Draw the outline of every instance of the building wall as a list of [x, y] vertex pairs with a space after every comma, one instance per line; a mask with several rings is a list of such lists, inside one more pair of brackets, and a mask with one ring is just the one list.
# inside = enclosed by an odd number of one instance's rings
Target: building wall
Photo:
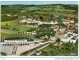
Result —
[[71, 22], [61, 22], [66, 25], [70, 23]]
[[35, 42], [33, 41], [21, 40], [3, 40], [5, 41], [1, 44], [5, 46], [7, 45], [11, 45], [9, 44], [14, 45], [21, 45], [19, 44], [26, 45], [35, 45]]

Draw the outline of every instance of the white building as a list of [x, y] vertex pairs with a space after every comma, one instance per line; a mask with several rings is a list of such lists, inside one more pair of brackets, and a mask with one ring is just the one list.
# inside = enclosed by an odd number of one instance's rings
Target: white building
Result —
[[41, 22], [38, 24], [51, 24], [54, 25], [59, 23], [57, 22]]
[[21, 20], [20, 22], [24, 22], [23, 23], [28, 21], [24, 20]]
[[52, 43], [56, 42], [56, 40], [57, 38], [50, 36], [50, 41], [48, 42]]
[[67, 29], [65, 28], [60, 28], [59, 31], [65, 31]]
[[70, 40], [70, 44], [71, 43], [75, 44], [76, 42], [76, 40]]
[[5, 46], [10, 44], [11, 45], [35, 45], [35, 43], [33, 39], [5, 39], [3, 43], [4, 47]]
[[9, 14], [7, 14], [7, 16], [12, 16]]
[[74, 21], [70, 21], [70, 23], [74, 23]]
[[73, 35], [69, 36], [67, 35], [69, 34], [65, 34], [61, 36], [60, 37], [61, 41], [63, 41], [65, 43], [69, 42], [74, 44], [74, 42], [75, 44], [78, 37], [75, 33], [70, 33], [70, 32], [68, 33]]

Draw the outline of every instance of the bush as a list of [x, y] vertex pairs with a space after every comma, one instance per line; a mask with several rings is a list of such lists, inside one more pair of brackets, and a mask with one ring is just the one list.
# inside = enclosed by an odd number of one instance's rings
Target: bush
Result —
[[1, 29], [9, 29], [9, 27], [7, 26], [1, 26]]
[[6, 56], [6, 53], [1, 52], [2, 57], [3, 56]]
[[20, 30], [18, 28], [14, 28], [11, 30], [18, 31]]

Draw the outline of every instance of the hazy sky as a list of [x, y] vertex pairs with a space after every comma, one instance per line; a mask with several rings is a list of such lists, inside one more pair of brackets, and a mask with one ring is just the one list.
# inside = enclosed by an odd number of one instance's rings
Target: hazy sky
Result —
[[42, 1], [38, 2], [40, 1], [36, 2], [34, 1], [33, 3], [32, 1], [30, 2], [26, 1], [22, 2], [19, 1], [19, 2], [14, 1], [16, 2], [11, 2], [7, 1], [9, 2], [5, 1], [7, 2], [1, 2], [1, 5], [9, 5], [20, 4], [29, 5], [33, 4], [37, 5], [46, 4], [74, 4], [78, 5], [78, 2], [53, 2], [55, 1], [47, 2], [40, 2]]

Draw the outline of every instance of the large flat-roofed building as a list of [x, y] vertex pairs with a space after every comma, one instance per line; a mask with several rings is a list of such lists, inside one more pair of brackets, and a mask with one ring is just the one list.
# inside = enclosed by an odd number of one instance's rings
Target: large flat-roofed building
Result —
[[20, 39], [16, 38], [10, 39], [12, 38], [7, 38], [6, 40], [5, 38], [3, 44], [4, 46], [9, 45], [17, 45], [15, 44], [20, 45], [35, 45], [35, 43], [34, 39]]

